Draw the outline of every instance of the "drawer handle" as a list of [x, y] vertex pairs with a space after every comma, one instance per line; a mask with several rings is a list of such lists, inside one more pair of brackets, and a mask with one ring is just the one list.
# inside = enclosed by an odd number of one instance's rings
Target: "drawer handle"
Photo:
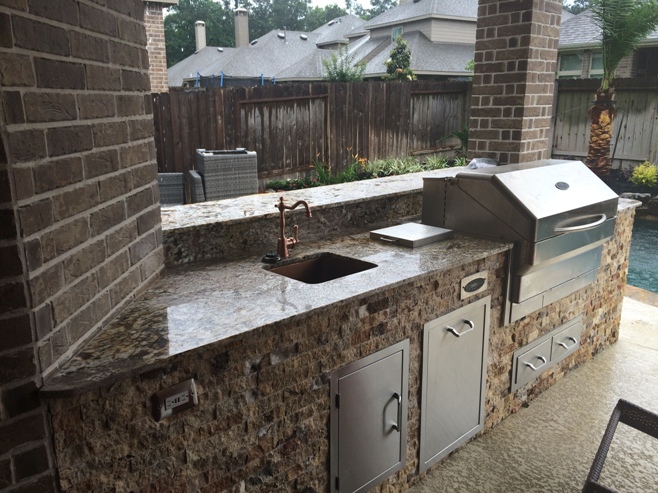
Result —
[[383, 236], [381, 236], [380, 235], [379, 240], [386, 242], [393, 243], [397, 243], [398, 240], [396, 239]]
[[558, 345], [568, 350], [575, 346], [578, 342], [574, 337], [568, 337], [566, 340], [574, 342], [572, 343], [574, 344], [568, 345], [563, 342], [558, 342]]
[[400, 432], [400, 426], [402, 419], [402, 398], [400, 394], [396, 392], [394, 392], [392, 397], [397, 400], [397, 423], [392, 423], [392, 428], [397, 431]]
[[546, 365], [547, 361], [545, 357], [539, 355], [535, 357], [539, 359], [542, 361], [542, 364], [538, 366], [534, 366], [534, 365], [528, 362], [525, 362], [525, 365], [530, 368], [534, 371], [536, 371], [542, 368], [542, 367]]
[[469, 320], [465, 320], [462, 322], [469, 326], [469, 328], [461, 332], [459, 332], [454, 328], [450, 326], [447, 326], [446, 329], [450, 332], [456, 337], [460, 337], [465, 334], [474, 330], [475, 327], [473, 322]]

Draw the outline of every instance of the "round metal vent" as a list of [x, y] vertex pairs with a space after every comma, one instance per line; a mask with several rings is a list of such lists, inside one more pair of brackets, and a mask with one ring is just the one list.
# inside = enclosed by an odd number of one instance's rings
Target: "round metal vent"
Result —
[[568, 183], [564, 182], [557, 182], [555, 185], [556, 188], [560, 190], [566, 190], [570, 187]]

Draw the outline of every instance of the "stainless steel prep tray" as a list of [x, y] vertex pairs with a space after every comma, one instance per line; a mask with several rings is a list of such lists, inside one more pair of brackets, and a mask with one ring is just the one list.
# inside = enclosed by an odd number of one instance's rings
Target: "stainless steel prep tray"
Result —
[[402, 246], [413, 248], [419, 247], [427, 244], [450, 238], [454, 235], [452, 230], [439, 227], [416, 223], [407, 223], [376, 230], [370, 232], [370, 238], [376, 240], [393, 243]]

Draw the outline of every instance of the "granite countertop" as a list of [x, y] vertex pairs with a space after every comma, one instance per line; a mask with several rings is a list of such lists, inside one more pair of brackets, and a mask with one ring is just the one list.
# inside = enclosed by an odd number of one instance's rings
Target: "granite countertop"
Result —
[[[248, 332], [307, 315], [316, 310], [324, 309], [359, 296], [365, 296], [510, 249], [511, 244], [461, 236], [413, 249], [372, 241], [367, 232], [341, 231], [342, 237], [304, 241], [290, 253], [292, 258], [303, 258], [323, 251], [374, 262], [379, 267], [321, 284], [306, 284], [267, 271], [259, 255], [231, 261], [204, 261], [166, 269], [162, 277], [87, 344], [81, 351], [47, 379], [41, 391], [44, 397], [59, 397], [75, 395], [113, 383], [144, 371], [161, 367], [172, 357], [205, 348]], [[276, 194], [260, 194], [235, 199], [166, 208], [162, 210], [163, 233], [199, 229], [218, 223], [243, 223], [276, 216]], [[422, 190], [422, 176], [453, 176], [459, 168], [353, 183], [285, 192], [287, 200], [307, 199], [315, 210], [338, 205], [342, 206], [382, 197]], [[639, 202], [620, 199], [619, 210], [635, 207]], [[371, 230], [394, 224], [372, 224]]]
[[421, 277], [493, 255], [511, 248], [510, 244], [460, 236], [414, 249], [389, 245], [371, 240], [367, 232], [330, 240], [301, 244], [291, 251], [291, 257], [304, 257], [321, 252], [331, 252], [376, 263], [378, 267], [321, 284], [307, 284], [267, 271], [259, 256], [230, 262], [202, 262], [167, 270], [159, 280], [58, 371], [47, 380], [42, 390], [43, 396], [53, 398], [75, 395], [104, 386], [144, 371], [162, 366], [171, 358], [186, 352], [197, 350], [256, 329], [307, 315], [311, 312], [360, 296], [369, 295]]

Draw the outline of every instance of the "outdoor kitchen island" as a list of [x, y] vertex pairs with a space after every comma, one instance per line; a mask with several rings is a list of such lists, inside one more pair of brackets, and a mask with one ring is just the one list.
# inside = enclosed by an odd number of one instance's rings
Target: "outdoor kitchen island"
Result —
[[[335, 491], [336, 481], [330, 474], [330, 414], [335, 404], [329, 390], [333, 372], [403, 341], [408, 341], [408, 393], [401, 396], [406, 405], [406, 460], [397, 472], [380, 484], [388, 491], [402, 491], [419, 478], [424, 325], [473, 303], [489, 301], [484, 428], [489, 429], [561, 378], [570, 369], [592, 357], [617, 339], [635, 202], [620, 201], [614, 235], [603, 247], [601, 267], [595, 283], [510, 324], [502, 324], [510, 244], [460, 236], [411, 250], [369, 240], [368, 231], [420, 213], [421, 175], [284, 193], [286, 201], [307, 200], [315, 217], [290, 214], [288, 224], [299, 223], [300, 244], [291, 251], [294, 258], [329, 252], [374, 263], [378, 267], [322, 284], [308, 285], [268, 272], [260, 261], [263, 241], [272, 249], [276, 238], [276, 195], [262, 195], [192, 206], [185, 225], [185, 206], [162, 212], [168, 271], [44, 385], [43, 394], [49, 398], [61, 485], [65, 491], [301, 491], [308, 486], [319, 492]], [[580, 316], [583, 320], [578, 349], [532, 381], [510, 392], [514, 352]], [[199, 405], [158, 421], [153, 416], [152, 395], [193, 378]], [[461, 280], [478, 273], [487, 280], [487, 289], [461, 300]], [[234, 217], [222, 223], [212, 219], [223, 212]]]

